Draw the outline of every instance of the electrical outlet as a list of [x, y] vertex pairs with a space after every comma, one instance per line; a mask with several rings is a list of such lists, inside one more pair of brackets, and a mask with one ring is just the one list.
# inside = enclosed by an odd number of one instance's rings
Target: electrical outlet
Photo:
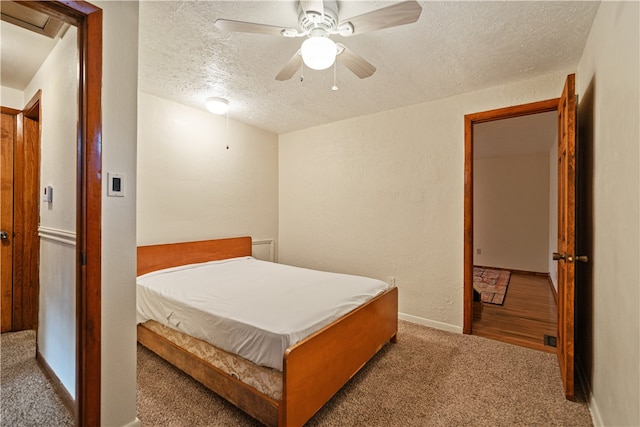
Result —
[[476, 252], [478, 256], [479, 255], [480, 255], [482, 251], [480, 248], [477, 248]]

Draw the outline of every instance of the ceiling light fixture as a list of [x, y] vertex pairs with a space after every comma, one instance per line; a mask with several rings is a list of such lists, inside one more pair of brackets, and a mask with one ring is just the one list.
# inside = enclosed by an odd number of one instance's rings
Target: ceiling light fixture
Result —
[[312, 35], [302, 43], [300, 52], [305, 65], [314, 70], [323, 70], [328, 68], [335, 63], [337, 52], [337, 47], [335, 42], [328, 37], [320, 35], [314, 36]]
[[229, 103], [226, 99], [215, 97], [211, 97], [206, 99], [206, 108], [211, 112], [215, 114], [222, 115], [227, 114], [229, 107]]

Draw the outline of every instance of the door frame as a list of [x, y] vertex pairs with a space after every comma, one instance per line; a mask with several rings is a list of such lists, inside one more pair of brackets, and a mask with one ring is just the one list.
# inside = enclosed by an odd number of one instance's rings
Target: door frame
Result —
[[76, 252], [76, 393], [75, 410], [76, 426], [99, 426], [101, 422], [101, 400], [100, 396], [101, 382], [101, 262], [102, 142], [101, 97], [102, 75], [102, 9], [84, 1], [61, 0], [57, 1], [18, 1], [23, 5], [54, 17], [77, 27], [79, 60], [77, 153]]
[[464, 167], [464, 254], [463, 258], [464, 280], [463, 292], [464, 296], [463, 303], [463, 334], [472, 334], [473, 306], [473, 125], [486, 122], [558, 110], [559, 97], [542, 101], [502, 108], [465, 115], [464, 120], [464, 150], [465, 154]]
[[12, 283], [13, 291], [12, 314], [12, 331], [37, 329], [39, 281], [39, 240], [38, 236], [40, 163], [40, 112], [41, 92], [39, 89], [16, 116], [16, 123], [13, 160], [14, 164], [13, 177], [13, 239], [11, 243], [13, 252], [12, 268], [13, 272]]

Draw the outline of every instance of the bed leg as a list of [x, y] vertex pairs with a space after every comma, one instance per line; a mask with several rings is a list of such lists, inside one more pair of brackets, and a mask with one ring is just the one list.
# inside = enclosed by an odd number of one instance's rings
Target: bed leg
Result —
[[398, 340], [397, 338], [397, 334], [395, 334], [390, 338], [390, 342], [395, 344], [395, 342], [396, 344]]

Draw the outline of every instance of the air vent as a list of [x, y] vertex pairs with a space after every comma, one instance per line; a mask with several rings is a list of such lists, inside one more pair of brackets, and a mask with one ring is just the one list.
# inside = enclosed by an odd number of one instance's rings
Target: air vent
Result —
[[554, 348], [557, 347], [557, 338], [554, 336], [544, 335], [544, 344], [545, 346], [554, 347]]
[[59, 34], [63, 28], [63, 22], [48, 15], [37, 11], [12, 1], [2, 1], [1, 15], [1, 19], [5, 21], [37, 33], [51, 38], [55, 38]]

